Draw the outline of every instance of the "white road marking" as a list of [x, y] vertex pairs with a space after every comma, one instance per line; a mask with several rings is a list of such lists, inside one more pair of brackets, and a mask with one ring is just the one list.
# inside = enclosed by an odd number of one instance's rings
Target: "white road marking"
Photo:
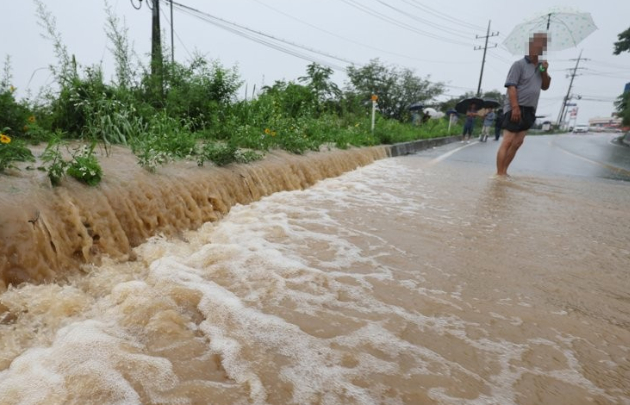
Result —
[[455, 149], [445, 153], [435, 158], [428, 162], [426, 166], [429, 167], [434, 165], [444, 160], [463, 149], [480, 142], [474, 141], [468, 144], [465, 144]]

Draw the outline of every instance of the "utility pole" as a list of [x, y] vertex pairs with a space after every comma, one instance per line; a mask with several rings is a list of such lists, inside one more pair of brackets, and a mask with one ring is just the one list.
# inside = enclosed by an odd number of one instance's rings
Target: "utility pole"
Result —
[[[482, 47], [476, 47], [473, 49], [477, 50], [484, 49], [479, 81], [478, 86], [477, 93], [477, 97], [480, 97], [481, 93], [481, 86], [483, 75], [487, 49], [488, 49], [488, 39], [491, 37], [498, 36], [500, 32], [490, 32], [491, 20], [489, 20], [486, 36], [476, 36], [477, 39], [485, 38], [485, 45]], [[490, 47], [492, 48], [497, 47], [497, 43]]]
[[162, 59], [161, 36], [160, 25], [159, 0], [150, 0], [152, 3], [152, 43], [151, 66], [151, 72], [154, 89], [157, 98], [161, 100], [163, 93], [163, 72]]
[[557, 122], [557, 125], [559, 128], [564, 120], [564, 113], [567, 106], [568, 100], [569, 100], [573, 82], [581, 60], [589, 60], [581, 58], [582, 50], [581, 50], [579, 55], [577, 59], [571, 59], [576, 61], [576, 63], [571, 74], [571, 78], [569, 87], [566, 95], [564, 98], [563, 102]]
[[171, 60], [173, 67], [174, 65], [174, 30], [173, 9], [173, 0], [170, 0], [170, 15], [171, 35]]

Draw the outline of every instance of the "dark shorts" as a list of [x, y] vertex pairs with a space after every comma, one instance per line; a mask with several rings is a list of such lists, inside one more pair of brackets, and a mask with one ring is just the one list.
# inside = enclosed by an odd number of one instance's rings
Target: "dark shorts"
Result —
[[511, 122], [511, 111], [506, 112], [503, 116], [502, 121], [502, 129], [504, 129], [515, 133], [519, 132], [526, 131], [532, 127], [535, 122], [536, 117], [535, 114], [535, 109], [532, 107], [528, 107], [520, 106], [521, 116], [521, 120], [517, 122]]
[[473, 130], [474, 126], [474, 121], [471, 119], [467, 119], [465, 122], [462, 135], [472, 135]]

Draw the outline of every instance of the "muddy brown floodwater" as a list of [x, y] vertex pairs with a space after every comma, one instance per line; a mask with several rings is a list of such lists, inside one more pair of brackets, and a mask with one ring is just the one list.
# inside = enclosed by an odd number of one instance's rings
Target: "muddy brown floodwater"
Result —
[[[460, 168], [417, 155], [379, 160], [338, 177], [325, 179], [304, 190], [284, 191], [233, 204], [217, 220], [201, 215], [198, 229], [166, 232], [136, 246], [129, 235], [119, 251], [133, 260], [107, 255], [77, 271], [50, 270], [51, 280], [30, 279], [0, 294], [0, 383], [0, 404], [466, 404], [527, 405], [630, 404], [630, 195], [628, 183], [569, 178], [516, 176], [507, 181], [496, 180], [480, 167]], [[175, 184], [169, 192], [145, 196], [154, 215], [171, 210], [192, 211]], [[100, 211], [94, 202], [91, 240], [100, 216], [116, 216], [116, 209]], [[190, 189], [183, 179], [178, 187]]]

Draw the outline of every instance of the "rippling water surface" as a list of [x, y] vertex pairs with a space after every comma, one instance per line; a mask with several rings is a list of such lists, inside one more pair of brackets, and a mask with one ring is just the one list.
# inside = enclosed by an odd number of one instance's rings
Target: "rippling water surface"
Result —
[[515, 177], [508, 181], [493, 180], [485, 169], [462, 168], [416, 156], [383, 160], [333, 179], [324, 180], [304, 191], [281, 192], [248, 205], [236, 205], [225, 218], [171, 239], [156, 237], [136, 248], [137, 261], [88, 267], [65, 283], [38, 285], [25, 283], [0, 295], [0, 302], [8, 309], [0, 323], [0, 404], [568, 404], [630, 404], [630, 193], [627, 183], [544, 177]]

